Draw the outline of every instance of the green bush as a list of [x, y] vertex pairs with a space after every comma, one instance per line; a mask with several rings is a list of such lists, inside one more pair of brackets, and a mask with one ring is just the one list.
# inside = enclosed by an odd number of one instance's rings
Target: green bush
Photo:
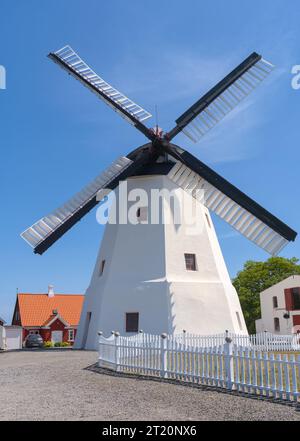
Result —
[[51, 341], [46, 341], [44, 342], [44, 346], [45, 348], [54, 347], [66, 347], [70, 346], [70, 343], [68, 342], [58, 342], [54, 343]]
[[45, 348], [53, 347], [53, 345], [52, 341], [45, 341], [43, 345]]
[[62, 342], [61, 345], [62, 347], [66, 347], [70, 346], [70, 343], [68, 342]]

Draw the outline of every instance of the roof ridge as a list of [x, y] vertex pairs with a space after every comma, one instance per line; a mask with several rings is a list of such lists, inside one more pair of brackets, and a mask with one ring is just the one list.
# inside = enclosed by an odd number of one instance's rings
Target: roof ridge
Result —
[[[54, 297], [59, 296], [84, 296], [84, 294], [76, 293], [77, 294], [69, 293], [56, 293], [55, 292]], [[48, 293], [23, 293], [19, 292], [18, 295], [43, 295], [48, 296]]]

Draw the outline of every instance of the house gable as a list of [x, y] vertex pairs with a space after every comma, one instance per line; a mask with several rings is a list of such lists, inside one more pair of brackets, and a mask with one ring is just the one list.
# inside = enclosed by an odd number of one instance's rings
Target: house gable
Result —
[[64, 323], [58, 318], [52, 322], [50, 326], [51, 331], [54, 331], [59, 330], [64, 331], [64, 330], [66, 327]]
[[[42, 327], [43, 328], [49, 328], [53, 329], [57, 326], [63, 325], [63, 328], [68, 327], [70, 326], [68, 322], [67, 322], [58, 314], [51, 316]], [[57, 322], [59, 323], [56, 323]]]
[[17, 296], [12, 321], [12, 325], [21, 326], [22, 326], [21, 314], [20, 312], [19, 301], [18, 296]]

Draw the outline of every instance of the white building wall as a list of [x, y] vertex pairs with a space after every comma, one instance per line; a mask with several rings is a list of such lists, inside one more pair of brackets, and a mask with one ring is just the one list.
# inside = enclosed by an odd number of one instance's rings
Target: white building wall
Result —
[[[246, 327], [237, 294], [231, 283], [209, 214], [204, 206], [199, 203], [202, 223], [197, 227], [194, 235], [187, 234], [188, 225], [161, 224], [114, 225], [107, 224], [90, 285], [87, 290], [79, 327], [76, 338], [75, 347], [97, 348], [97, 333], [100, 329], [106, 336], [114, 329], [125, 335], [125, 312], [139, 312], [140, 321], [139, 328], [146, 332], [154, 333], [169, 332], [181, 332], [184, 328], [189, 332], [207, 334], [223, 332], [227, 329], [236, 332], [247, 333]], [[175, 188], [179, 201], [184, 191], [178, 187], [165, 176], [132, 177], [128, 182], [128, 190], [135, 188], [143, 188], [150, 194], [152, 188]], [[198, 271], [186, 271], [184, 253], [196, 254]], [[163, 205], [162, 213], [166, 218], [173, 211], [166, 200]], [[101, 260], [105, 260], [104, 274], [99, 277]], [[86, 317], [91, 311], [92, 315], [87, 333]], [[204, 214], [208, 215], [210, 226]], [[147, 215], [150, 220], [151, 209]]]
[[[299, 312], [290, 311], [290, 319], [283, 318], [283, 316], [286, 311], [285, 297], [284, 290], [289, 288], [300, 287], [300, 275], [294, 275], [296, 276], [291, 276], [265, 290], [260, 293], [261, 319], [256, 321], [256, 332], [260, 332], [267, 331], [272, 333], [284, 335], [292, 333], [293, 323], [292, 314], [299, 314]], [[274, 318], [279, 317], [280, 331], [275, 331], [274, 324]], [[277, 296], [278, 308], [273, 308], [273, 297]]]
[[5, 349], [7, 350], [11, 350], [22, 349], [22, 331], [23, 333], [22, 327], [18, 326], [10, 325], [12, 326], [5, 326], [4, 328], [5, 344]]

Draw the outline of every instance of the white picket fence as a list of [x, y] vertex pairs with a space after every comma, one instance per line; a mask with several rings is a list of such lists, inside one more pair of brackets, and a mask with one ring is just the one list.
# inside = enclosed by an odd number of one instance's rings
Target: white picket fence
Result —
[[141, 333], [131, 337], [121, 336], [117, 333], [113, 333], [110, 337], [106, 338], [100, 335], [99, 340], [99, 366], [117, 371], [160, 377], [198, 384], [218, 387], [247, 394], [253, 394], [276, 399], [298, 402], [300, 398], [300, 355], [292, 353], [286, 354], [268, 352], [259, 348], [257, 341], [246, 336], [241, 345], [237, 345], [238, 337], [228, 333], [217, 336], [195, 336], [185, 333], [178, 335], [153, 335]]
[[279, 351], [283, 352], [300, 351], [300, 334], [288, 335], [278, 335], [266, 332], [250, 335], [238, 334], [227, 332], [223, 334], [209, 335], [200, 335], [184, 332], [180, 334], [175, 334], [176, 339], [191, 346], [206, 347], [218, 346], [223, 344], [226, 337], [230, 337], [235, 345], [263, 351]]

